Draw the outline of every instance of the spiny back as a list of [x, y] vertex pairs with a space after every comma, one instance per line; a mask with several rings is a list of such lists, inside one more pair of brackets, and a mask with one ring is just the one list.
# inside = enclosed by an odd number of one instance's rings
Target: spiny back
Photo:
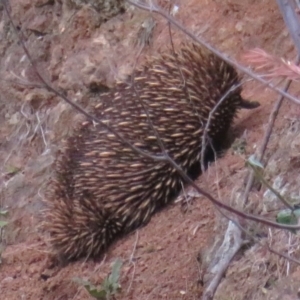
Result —
[[[99, 255], [118, 235], [128, 232], [149, 221], [153, 212], [169, 203], [182, 187], [181, 178], [174, 168], [166, 162], [156, 161], [136, 153], [115, 136], [100, 125], [94, 125], [87, 120], [68, 141], [57, 161], [55, 179], [49, 188], [48, 207], [46, 215], [46, 228], [50, 232], [51, 240], [55, 250], [67, 258], [75, 258], [85, 255]], [[160, 155], [161, 149], [149, 122], [150, 119], [169, 155], [188, 173], [195, 163], [199, 162], [201, 154], [202, 134], [210, 113], [228, 90], [239, 83], [237, 72], [229, 65], [202, 47], [194, 45], [185, 45], [178, 54], [163, 55], [149, 60], [144, 67], [134, 72], [131, 83], [118, 83], [114, 89], [101, 96], [100, 102], [91, 112], [123, 136], [130, 143], [148, 153]], [[241, 90], [238, 86], [218, 106], [210, 121], [208, 136], [216, 146], [226, 133], [238, 109], [243, 107], [250, 108], [258, 106], [242, 99], [240, 95]]]

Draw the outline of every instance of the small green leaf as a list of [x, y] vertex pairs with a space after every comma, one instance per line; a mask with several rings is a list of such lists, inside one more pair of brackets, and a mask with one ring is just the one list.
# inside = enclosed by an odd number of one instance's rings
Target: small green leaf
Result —
[[7, 174], [14, 175], [18, 173], [18, 171], [19, 173], [21, 169], [17, 167], [13, 166], [8, 166], [6, 169]]
[[80, 278], [75, 277], [74, 279], [73, 277], [73, 281], [83, 286], [87, 290], [90, 295], [96, 299], [105, 300], [107, 299], [107, 293], [105, 290], [101, 289], [97, 290], [99, 289], [94, 285], [88, 281], [84, 280]]
[[112, 271], [111, 274], [104, 279], [101, 285], [97, 287], [88, 281], [78, 278], [73, 278], [73, 281], [76, 282], [85, 287], [89, 294], [96, 299], [105, 300], [110, 299], [110, 296], [115, 294], [119, 291], [120, 287], [119, 280], [120, 275], [120, 271], [122, 264], [122, 260], [118, 259], [113, 263], [112, 267]]
[[260, 162], [255, 159], [254, 155], [252, 155], [246, 162], [247, 165], [253, 170], [255, 178], [257, 179], [271, 191], [277, 198], [289, 208], [292, 210], [294, 207], [277, 191], [270, 185], [264, 177], [263, 174], [262, 169], [263, 171], [263, 166]]
[[107, 298], [107, 293], [106, 291], [102, 289], [98, 290], [97, 288], [93, 287], [90, 286], [90, 285], [86, 285], [84, 286], [90, 295], [95, 298], [98, 299], [102, 300], [106, 300]]
[[[293, 210], [287, 209], [286, 209], [279, 212], [276, 217], [276, 222], [281, 224], [292, 225], [296, 225], [298, 224], [298, 220], [300, 216], [300, 209]], [[290, 230], [292, 233], [296, 233], [296, 230], [292, 230], [294, 229]]]
[[290, 209], [286, 209], [279, 212], [276, 217], [276, 221], [281, 224], [294, 225], [296, 225], [298, 221], [297, 215], [291, 210]]
[[0, 215], [2, 216], [6, 216], [8, 214], [8, 210], [0, 210]]
[[6, 221], [0, 221], [0, 228], [6, 227], [5, 226], [9, 223]]
[[108, 280], [110, 283], [114, 283], [114, 284], [118, 283], [120, 275], [120, 271], [122, 266], [122, 262], [119, 258], [113, 263], [112, 267], [112, 271], [108, 278]]

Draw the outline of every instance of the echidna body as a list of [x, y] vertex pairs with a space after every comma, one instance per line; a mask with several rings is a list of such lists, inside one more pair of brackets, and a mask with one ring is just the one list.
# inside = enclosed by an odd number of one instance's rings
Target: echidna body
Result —
[[[66, 146], [58, 157], [55, 167], [56, 175], [49, 188], [50, 192], [47, 199], [46, 228], [50, 235], [50, 240], [55, 251], [64, 258], [73, 259], [85, 256], [97, 256], [102, 252], [120, 235], [127, 233], [148, 222], [156, 211], [170, 202], [182, 188], [182, 179], [175, 169], [167, 162], [154, 160], [137, 153], [123, 143], [113, 134], [98, 124], [86, 120], [68, 141]], [[131, 84], [118, 83], [114, 89], [101, 96], [101, 101], [91, 112], [121, 135], [133, 145], [150, 154], [162, 154], [159, 142], [149, 123], [150, 119], [170, 157], [187, 173], [200, 161], [203, 130], [206, 125], [210, 113], [216, 105], [231, 88], [239, 84], [238, 74], [232, 67], [204, 48], [192, 44], [183, 46], [180, 52], [176, 54], [165, 55], [149, 60], [144, 67], [136, 71]], [[236, 87], [219, 105], [210, 120], [208, 136], [216, 147], [228, 130], [238, 109], [258, 107], [257, 104], [243, 100], [240, 95], [241, 87]]]

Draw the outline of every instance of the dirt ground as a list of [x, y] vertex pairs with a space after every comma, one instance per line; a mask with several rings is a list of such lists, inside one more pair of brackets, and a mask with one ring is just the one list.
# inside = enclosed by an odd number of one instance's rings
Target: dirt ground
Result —
[[[202, 279], [203, 267], [197, 259], [200, 253], [207, 256], [215, 240], [222, 238], [226, 221], [207, 200], [197, 195], [184, 211], [181, 204], [177, 203], [156, 214], [148, 225], [114, 244], [101, 261], [79, 261], [63, 267], [49, 267], [46, 237], [39, 227], [44, 189], [50, 177], [54, 154], [61, 141], [72, 133], [72, 126], [77, 116], [69, 106], [41, 87], [0, 4], [0, 114], [1, 204], [2, 208], [8, 211], [8, 216], [2, 218], [9, 222], [2, 232], [0, 276], [0, 299], [92, 299], [83, 286], [72, 280], [77, 277], [87, 280], [96, 285], [100, 284], [111, 270], [111, 264], [119, 257], [123, 262], [120, 280], [121, 290], [116, 299], [200, 299], [203, 290]], [[153, 55], [170, 45], [169, 28], [166, 20], [161, 17], [132, 7], [102, 23], [99, 14], [93, 7], [76, 1], [10, 0], [12, 16], [17, 28], [21, 28], [27, 38], [26, 45], [46, 80], [65, 93], [68, 97], [84, 106], [94, 103], [100, 96], [98, 92], [92, 92], [92, 87], [113, 86], [115, 81], [123, 78], [131, 72], [136, 62], [140, 64], [146, 55]], [[247, 50], [257, 47], [278, 56], [294, 59], [295, 50], [274, 0], [261, 1], [177, 0], [178, 10], [175, 18], [193, 32], [238, 61]], [[216, 299], [297, 299], [299, 270], [297, 266], [267, 251], [265, 247], [253, 243], [235, 257], [216, 294]], [[230, 150], [207, 170], [196, 182], [215, 196], [234, 205], [243, 191], [247, 170], [243, 159], [254, 153], [261, 142], [273, 106], [278, 96], [255, 82], [245, 82], [243, 95], [247, 98], [261, 102], [261, 107], [253, 111], [240, 112], [231, 133], [236, 137], [246, 139], [245, 154], [239, 155]], [[298, 136], [300, 107], [286, 100], [279, 115], [267, 153], [268, 165], [267, 170], [268, 180], [294, 199], [300, 199], [297, 187], [299, 168], [296, 163], [300, 152], [300, 143]], [[290, 233], [252, 226], [251, 228], [264, 243], [272, 238], [271, 244], [278, 250], [299, 257], [298, 242]], [[254, 190], [250, 198], [253, 212], [273, 216], [270, 212], [276, 200], [263, 187], [260, 191]], [[151, 17], [156, 21], [150, 44], [145, 45], [139, 57], [143, 23]], [[173, 42], [177, 45], [188, 38], [172, 27]], [[300, 89], [293, 86], [292, 93], [299, 97]], [[169, 1], [159, 1], [163, 5]]]

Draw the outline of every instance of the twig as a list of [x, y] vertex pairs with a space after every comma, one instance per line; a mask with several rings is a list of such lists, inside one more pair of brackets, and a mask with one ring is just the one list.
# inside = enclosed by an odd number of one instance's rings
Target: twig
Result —
[[292, 211], [295, 209], [294, 206], [295, 205], [290, 204], [277, 190], [272, 187], [272, 185], [268, 183], [268, 182], [256, 167], [251, 164], [249, 164], [250, 167], [254, 173], [254, 176], [265, 186], [279, 199], [282, 203]]
[[131, 288], [133, 281], [135, 273], [136, 267], [135, 268], [134, 256], [136, 249], [139, 237], [139, 233], [137, 229], [136, 234], [136, 239], [135, 241], [133, 250], [130, 256], [129, 262], [133, 265], [133, 271], [131, 279], [129, 286], [127, 290], [127, 294], [128, 294]]
[[298, 51], [298, 54], [300, 54], [300, 38], [299, 40], [300, 32], [300, 18], [299, 13], [296, 12], [297, 7], [295, 7], [295, 0], [276, 0], [284, 20], [295, 45]]
[[[277, 100], [269, 117], [268, 125], [265, 133], [263, 139], [263, 141], [259, 149], [258, 154], [258, 161], [262, 162], [265, 152], [271, 136], [274, 126], [277, 117], [280, 109], [283, 102], [284, 98], [281, 94]], [[254, 181], [254, 172], [250, 171], [248, 179], [243, 198], [243, 204], [244, 208], [247, 205], [250, 192], [251, 189]], [[284, 91], [288, 90], [290, 86], [292, 81], [288, 79], [283, 89]], [[300, 56], [297, 56], [295, 64], [299, 64], [300, 60]]]
[[[44, 85], [45, 88], [64, 100], [65, 101], [78, 111], [84, 115], [89, 119], [93, 120], [96, 124], [100, 124], [102, 126], [107, 130], [115, 135], [123, 143], [131, 149], [141, 155], [150, 159], [169, 163], [181, 176], [185, 181], [196, 189], [199, 194], [201, 194], [208, 199], [214, 204], [221, 208], [222, 208], [239, 216], [246, 219], [259, 222], [266, 225], [276, 228], [292, 230], [296, 230], [300, 229], [300, 225], [288, 225], [276, 223], [254, 215], [245, 213], [226, 204], [216, 199], [207, 192], [201, 188], [196, 184], [189, 177], [174, 160], [167, 155], [152, 155], [134, 146], [121, 135], [108, 125], [104, 123], [99, 119], [93, 116], [86, 112], [83, 108], [72, 101], [52, 87], [40, 74], [37, 67], [25, 45], [24, 40], [24, 36], [21, 30], [18, 32], [12, 20], [11, 16], [4, 0], [3, 5], [5, 10], [12, 25], [14, 30], [17, 35], [26, 55], [39, 79]], [[176, 22], [171, 19], [170, 21], [171, 23]], [[190, 33], [188, 33], [189, 36], [194, 36]], [[292, 98], [288, 95], [287, 93], [288, 98]], [[19, 34], [20, 31], [21, 37]]]
[[208, 119], [205, 125], [205, 127], [203, 133], [202, 139], [201, 158], [201, 169], [203, 173], [205, 169], [205, 152], [207, 143], [206, 142], [208, 138], [208, 133], [210, 124], [213, 117], [220, 105], [222, 105], [223, 101], [225, 101], [231, 93], [235, 90], [241, 86], [241, 83], [238, 84], [233, 86], [228, 89], [214, 107], [209, 113]]
[[272, 248], [268, 245], [268, 250], [273, 253], [284, 258], [297, 264], [300, 265], [300, 260], [294, 258], [286, 254], [279, 252], [276, 250]]
[[166, 157], [163, 155], [158, 155], [154, 156], [148, 153], [143, 151], [132, 144], [125, 139], [122, 135], [96, 117], [91, 115], [84, 110], [81, 106], [70, 100], [66, 96], [55, 89], [46, 81], [40, 73], [27, 48], [24, 42], [25, 38], [21, 30], [18, 31], [13, 22], [5, 1], [2, 3], [7, 14], [15, 32], [18, 37], [24, 51], [31, 65], [39, 80], [44, 84], [44, 88], [53, 93], [57, 96], [61, 98], [78, 111], [97, 124], [99, 124], [107, 130], [113, 134], [123, 143], [131, 149], [141, 155], [151, 159], [155, 159], [159, 161], [166, 161]]
[[[214, 279], [210, 279], [210, 284], [206, 288], [203, 293], [203, 299], [212, 299], [210, 295], [214, 295], [219, 283], [224, 275], [230, 263], [234, 256], [240, 249], [244, 244], [242, 240], [240, 244], [236, 241], [235, 245], [235, 254], [230, 247], [230, 249], [223, 246], [224, 242], [230, 240], [230, 236], [234, 231], [234, 236], [241, 237], [243, 233], [251, 238], [254, 242], [258, 244], [262, 247], [266, 247], [266, 245], [246, 229], [241, 226], [237, 221], [226, 215], [223, 211], [216, 207], [221, 214], [227, 219], [229, 220], [228, 226], [225, 234], [223, 243], [216, 253], [215, 257], [208, 267], [208, 273], [215, 277], [212, 278]], [[267, 246], [269, 251], [275, 254], [299, 265], [300, 265], [300, 261], [289, 255], [280, 252], [272, 248], [271, 249], [270, 242]], [[234, 224], [236, 229], [229, 230], [229, 227]], [[221, 260], [221, 268], [219, 264]]]
[[[235, 254], [237, 253], [243, 243], [241, 235], [241, 232], [231, 220], [228, 225], [227, 230], [225, 234], [225, 237], [222, 244], [218, 250], [215, 256], [215, 260], [218, 259], [218, 263], [209, 271], [216, 276], [211, 280], [202, 297], [203, 300], [209, 300], [213, 299], [213, 297], [222, 277]], [[226, 253], [226, 255], [223, 254]]]
[[[249, 71], [242, 67], [241, 67], [228, 59], [216, 51], [207, 44], [197, 38], [191, 34], [169, 15], [167, 15], [161, 10], [152, 5], [150, 10], [158, 13], [165, 17], [169, 22], [176, 26], [185, 33], [192, 38], [208, 48], [223, 59], [229, 63], [233, 64], [233, 65], [241, 70], [245, 73], [276, 91], [281, 94], [283, 100], [283, 95], [291, 100], [290, 95], [286, 93], [289, 86], [289, 84], [287, 85], [285, 90], [283, 91], [275, 87], [261, 78], [254, 76]], [[210, 284], [204, 295], [203, 299], [212, 299], [215, 291], [218, 285], [220, 280], [220, 275], [221, 277], [223, 273], [221, 270]], [[273, 126], [269, 126], [270, 131], [262, 146], [262, 153], [264, 152], [271, 134]], [[126, 1], [143, 9], [150, 9], [143, 4], [137, 3], [132, 3], [132, 1]], [[273, 123], [274, 124], [276, 117], [282, 102], [282, 99], [277, 108], [274, 112]], [[236, 252], [240, 248], [240, 244], [241, 243], [237, 242]], [[225, 264], [224, 269], [225, 271], [229, 263], [228, 260]], [[206, 146], [202, 144], [202, 151], [204, 150], [204, 146]], [[299, 103], [299, 99], [294, 102]], [[236, 233], [240, 233], [239, 229]], [[241, 237], [239, 235], [240, 239], [241, 241]], [[233, 255], [236, 253], [235, 251]], [[202, 165], [203, 167], [203, 162]]]
[[152, 6], [146, 5], [143, 3], [137, 2], [137, 3], [130, 0], [125, 0], [130, 4], [144, 10], [154, 12], [160, 15], [166, 19], [181, 31], [195, 41], [204, 46], [226, 62], [233, 66], [254, 79], [283, 96], [292, 101], [300, 105], [300, 100], [293, 96], [278, 88], [271, 83], [262, 78], [261, 76], [254, 73], [248, 68], [242, 66], [238, 63], [226, 56], [206, 42], [201, 38], [195, 36], [192, 32], [187, 29], [174, 18], [160, 8], [152, 4]]

